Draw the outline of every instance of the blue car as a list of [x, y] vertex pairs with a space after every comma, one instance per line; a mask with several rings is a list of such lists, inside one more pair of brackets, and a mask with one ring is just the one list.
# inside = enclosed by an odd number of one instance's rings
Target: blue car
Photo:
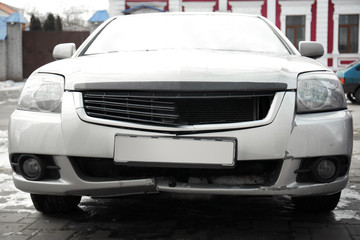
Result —
[[348, 68], [337, 72], [337, 75], [341, 81], [343, 85], [344, 91], [347, 95], [347, 97], [352, 103], [356, 103], [360, 104], [360, 61], [357, 61], [348, 66]]

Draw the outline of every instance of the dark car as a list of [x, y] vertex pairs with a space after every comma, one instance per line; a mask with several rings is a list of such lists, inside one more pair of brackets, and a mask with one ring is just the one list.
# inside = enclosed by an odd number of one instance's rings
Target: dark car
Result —
[[347, 97], [352, 103], [356, 103], [360, 104], [360, 61], [356, 61], [347, 67], [347, 69], [340, 71], [337, 72], [337, 75], [340, 79], [343, 85], [344, 90], [347, 95]]

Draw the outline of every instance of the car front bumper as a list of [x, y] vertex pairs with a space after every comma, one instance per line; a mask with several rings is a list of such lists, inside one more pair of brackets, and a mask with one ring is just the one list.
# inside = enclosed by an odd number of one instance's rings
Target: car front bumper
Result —
[[[215, 138], [233, 138], [237, 140], [236, 157], [236, 162], [245, 161], [252, 161], [281, 160], [282, 164], [277, 180], [270, 186], [259, 186], [208, 184], [196, 182], [179, 182], [171, 185], [171, 179], [161, 177], [106, 181], [90, 181], [80, 177], [70, 162], [71, 157], [114, 159], [114, 138], [117, 134], [159, 137], [178, 137], [178, 134], [165, 131], [150, 131], [86, 121], [80, 117], [83, 110], [77, 99], [77, 93], [67, 92], [63, 96], [62, 114], [30, 112], [17, 110], [11, 116], [9, 128], [9, 155], [22, 154], [48, 155], [53, 156], [55, 164], [59, 167], [60, 178], [55, 180], [30, 181], [15, 172], [13, 176], [16, 187], [23, 191], [37, 194], [66, 195], [111, 196], [130, 194], [164, 192], [239, 195], [288, 195], [297, 196], [330, 194], [341, 191], [346, 186], [348, 179], [347, 173], [330, 183], [297, 183], [297, 173], [302, 159], [306, 158], [330, 156], [341, 156], [350, 160], [352, 152], [352, 117], [348, 110], [298, 115], [294, 114], [295, 104], [295, 92], [283, 92], [278, 99], [278, 106], [271, 110], [274, 118], [269, 118], [264, 124], [253, 126], [246, 125], [232, 126], [216, 131], [212, 125], [212, 131], [187, 132], [186, 137]], [[135, 147], [133, 151], [141, 151]]]

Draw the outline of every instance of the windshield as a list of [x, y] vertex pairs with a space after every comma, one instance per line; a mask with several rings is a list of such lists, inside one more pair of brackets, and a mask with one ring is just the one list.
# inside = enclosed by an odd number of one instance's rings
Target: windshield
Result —
[[97, 54], [122, 51], [153, 51], [167, 49], [202, 49], [232, 51], [244, 51], [289, 54], [287, 49], [267, 23], [259, 18], [251, 16], [227, 15], [171, 15], [165, 14], [157, 15], [147, 14], [140, 16], [128, 16], [120, 17], [109, 23], [96, 38], [87, 49], [84, 54]]
[[355, 61], [353, 62], [346, 67], [349, 68], [358, 64], [359, 62], [360, 64], [360, 61]]

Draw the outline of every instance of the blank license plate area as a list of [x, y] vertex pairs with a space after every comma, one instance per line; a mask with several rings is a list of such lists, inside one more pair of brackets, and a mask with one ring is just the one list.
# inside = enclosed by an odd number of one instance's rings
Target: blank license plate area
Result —
[[133, 136], [115, 135], [115, 142], [114, 161], [120, 164], [143, 163], [146, 165], [153, 163], [173, 165], [181, 164], [190, 165], [196, 164], [197, 165], [210, 165], [233, 166], [235, 161], [235, 139], [224, 139], [176, 138]]

